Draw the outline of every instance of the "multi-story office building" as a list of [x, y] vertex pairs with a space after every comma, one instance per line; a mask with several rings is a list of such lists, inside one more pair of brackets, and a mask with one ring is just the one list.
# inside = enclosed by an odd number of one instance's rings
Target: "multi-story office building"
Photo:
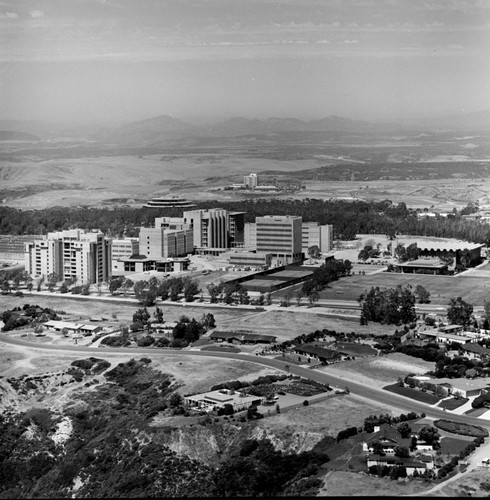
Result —
[[139, 255], [139, 238], [122, 238], [120, 239], [112, 239], [112, 262], [116, 261], [120, 259], [131, 257], [133, 255]]
[[185, 223], [183, 217], [156, 217], [155, 220], [155, 228], [160, 228], [174, 230], [183, 230], [192, 229], [191, 224]]
[[316, 222], [302, 222], [302, 251], [306, 256], [308, 253], [308, 248], [317, 245], [321, 252], [329, 252], [333, 247], [333, 225], [320, 225]]
[[112, 243], [110, 238], [105, 237], [101, 231], [86, 231], [78, 229], [55, 232], [51, 232], [43, 239], [25, 243], [25, 261], [26, 271], [33, 277], [46, 276], [55, 272], [62, 280], [71, 279], [84, 283], [97, 283], [110, 280], [111, 274], [111, 249]]
[[244, 248], [251, 250], [256, 250], [257, 244], [256, 223], [245, 223], [244, 228]]
[[297, 262], [302, 260], [302, 218], [299, 216], [291, 216], [268, 216], [256, 217], [256, 249], [258, 252], [271, 253], [276, 264], [283, 265]]
[[257, 187], [258, 183], [258, 177], [256, 173], [252, 173], [244, 177], [244, 184], [247, 188], [251, 189], [255, 189]]
[[228, 235], [229, 247], [244, 247], [244, 228], [245, 224], [244, 220], [245, 212], [228, 212], [228, 218], [229, 228]]
[[191, 229], [177, 230], [165, 229], [162, 227], [149, 228], [141, 227], [139, 237], [139, 252], [150, 259], [157, 259], [185, 256], [193, 252], [193, 232]]
[[197, 250], [202, 249], [225, 249], [229, 247], [229, 241], [228, 237], [229, 225], [228, 213], [225, 209], [217, 208], [207, 210], [203, 209], [190, 211], [185, 211], [183, 214], [184, 223], [189, 224], [192, 228], [194, 236], [194, 246]]

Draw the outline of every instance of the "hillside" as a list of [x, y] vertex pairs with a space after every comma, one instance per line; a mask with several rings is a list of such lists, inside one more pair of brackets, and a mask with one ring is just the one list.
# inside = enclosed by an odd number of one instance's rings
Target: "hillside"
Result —
[[[329, 459], [324, 455], [311, 452], [279, 452], [261, 432], [254, 438], [254, 421], [216, 422], [208, 417], [197, 420], [191, 417], [186, 425], [177, 386], [172, 376], [151, 368], [151, 359], [131, 360], [113, 367], [106, 361], [94, 357], [76, 361], [60, 373], [0, 380], [0, 403], [4, 409], [0, 422], [2, 437], [0, 444], [0, 498], [64, 497], [207, 496], [245, 496], [312, 493], [323, 484], [321, 480], [304, 481], [319, 471], [318, 467]], [[36, 403], [40, 395], [54, 398], [58, 404], [44, 407]], [[15, 410], [15, 400], [31, 401], [32, 406], [22, 411]], [[153, 418], [158, 414], [166, 424], [152, 425]], [[285, 448], [275, 436], [276, 446]]]

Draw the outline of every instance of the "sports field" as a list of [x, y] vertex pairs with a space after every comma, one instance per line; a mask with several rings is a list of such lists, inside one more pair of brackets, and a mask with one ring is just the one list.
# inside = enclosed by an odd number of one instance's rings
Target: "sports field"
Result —
[[371, 287], [388, 288], [393, 288], [399, 285], [405, 286], [410, 285], [414, 290], [419, 284], [430, 292], [430, 299], [432, 304], [439, 304], [446, 306], [450, 298], [459, 296], [474, 306], [482, 306], [485, 299], [490, 301], [490, 284], [488, 277], [466, 276], [443, 276], [393, 273], [382, 272], [371, 275], [357, 275], [344, 278], [330, 284], [328, 288], [320, 293], [320, 299], [328, 299], [357, 300], [361, 293], [369, 291]]

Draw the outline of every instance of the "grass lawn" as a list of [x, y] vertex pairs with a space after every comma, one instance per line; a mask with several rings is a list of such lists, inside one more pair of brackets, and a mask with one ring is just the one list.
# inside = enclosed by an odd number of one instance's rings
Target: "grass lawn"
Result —
[[468, 441], [450, 437], [445, 437], [440, 440], [441, 447], [440, 449], [441, 453], [446, 454], [453, 455], [457, 455], [467, 447], [469, 443]]
[[478, 417], [489, 411], [489, 409], [484, 407], [482, 408], [473, 408], [465, 412], [465, 415], [469, 415], [473, 417]]
[[222, 345], [211, 345], [203, 347], [202, 347], [201, 351], [209, 351], [226, 352], [237, 353], [241, 352], [239, 348], [232, 346], [226, 345], [220, 346]]
[[469, 400], [466, 398], [461, 398], [459, 399], [453, 398], [450, 399], [442, 401], [441, 402], [438, 406], [439, 407], [444, 408], [447, 410], [453, 410], [461, 406], [467, 402]]
[[440, 400], [440, 398], [431, 394], [407, 387], [400, 387], [396, 384], [385, 386], [383, 389], [415, 400], [430, 404], [434, 404]]
[[347, 354], [355, 356], [366, 356], [374, 355], [378, 352], [368, 345], [360, 344], [349, 342], [336, 342], [333, 346], [333, 348], [339, 351], [345, 350]]
[[485, 289], [488, 282], [488, 277], [466, 276], [453, 277], [448, 276], [421, 275], [383, 272], [372, 275], [358, 275], [347, 277], [331, 283], [327, 289], [320, 292], [320, 299], [327, 299], [358, 300], [360, 294], [369, 291], [371, 287], [394, 288], [399, 284], [403, 286], [411, 285], [413, 289], [419, 284], [429, 291], [431, 303], [446, 305], [450, 298], [460, 296], [465, 300], [475, 306], [481, 306], [488, 297], [490, 290]]

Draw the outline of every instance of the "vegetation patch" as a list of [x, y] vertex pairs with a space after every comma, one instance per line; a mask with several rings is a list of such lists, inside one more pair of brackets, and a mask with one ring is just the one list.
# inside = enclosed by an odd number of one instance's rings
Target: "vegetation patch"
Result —
[[465, 450], [468, 445], [468, 441], [461, 440], [456, 438], [445, 437], [440, 440], [440, 450], [442, 454], [458, 455]]
[[437, 403], [441, 398], [425, 392], [407, 387], [401, 387], [397, 384], [393, 384], [391, 385], [386, 385], [383, 389], [393, 393], [401, 395], [424, 403], [433, 404]]
[[443, 408], [447, 410], [453, 410], [465, 404], [469, 400], [466, 398], [457, 399], [455, 398], [445, 400], [441, 401], [438, 407]]
[[489, 434], [487, 430], [482, 427], [474, 425], [440, 419], [434, 421], [434, 425], [440, 429], [450, 433], [475, 437], [487, 437]]
[[473, 408], [465, 412], [465, 415], [469, 415], [473, 417], [478, 417], [486, 413], [486, 412], [490, 410], [487, 408]]

